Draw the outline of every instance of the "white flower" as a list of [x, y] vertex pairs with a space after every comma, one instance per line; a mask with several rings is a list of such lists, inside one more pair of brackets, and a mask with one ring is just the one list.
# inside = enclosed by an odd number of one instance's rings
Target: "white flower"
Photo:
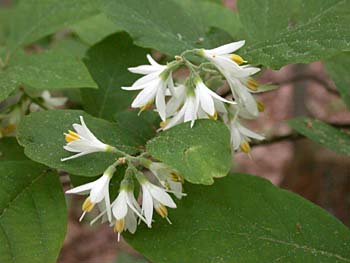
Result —
[[258, 90], [258, 83], [250, 77], [260, 71], [259, 68], [248, 65], [239, 66], [246, 62], [238, 55], [231, 53], [239, 49], [244, 45], [245, 41], [239, 41], [228, 44], [219, 47], [214, 49], [208, 50], [202, 49], [201, 51], [203, 56], [214, 64], [225, 77], [230, 87], [234, 97], [236, 101], [246, 108], [246, 110], [253, 118], [258, 116], [258, 110], [256, 102], [252, 95], [250, 93]]
[[147, 179], [142, 173], [138, 173], [136, 176], [142, 188], [142, 212], [145, 217], [147, 225], [150, 227], [152, 222], [153, 214], [153, 207], [159, 215], [166, 219], [170, 222], [168, 219], [168, 214], [166, 206], [172, 208], [177, 208], [175, 203], [165, 189], [150, 183]]
[[118, 242], [120, 239], [120, 235], [123, 231], [127, 230], [131, 233], [135, 233], [137, 228], [137, 216], [145, 222], [147, 221], [141, 214], [141, 209], [134, 196], [132, 188], [124, 188], [121, 185], [121, 190], [117, 198], [112, 204], [112, 211], [114, 219], [113, 221], [114, 227], [114, 231], [118, 233]]
[[165, 121], [166, 117], [166, 110], [165, 93], [167, 88], [173, 91], [173, 82], [171, 70], [169, 70], [168, 66], [158, 64], [150, 55], [147, 55], [147, 58], [151, 65], [143, 65], [136, 67], [129, 68], [129, 71], [139, 74], [144, 74], [145, 76], [139, 79], [130, 87], [122, 87], [122, 89], [127, 90], [142, 90], [136, 97], [132, 103], [132, 108], [140, 108], [142, 111], [150, 107], [153, 103], [155, 99], [156, 108], [162, 120]]
[[111, 209], [109, 191], [109, 183], [115, 171], [115, 167], [110, 165], [106, 170], [102, 176], [98, 179], [94, 181], [74, 188], [65, 192], [68, 194], [77, 194], [84, 195], [89, 193], [89, 197], [85, 200], [82, 206], [83, 213], [80, 218], [80, 222], [82, 220], [86, 213], [91, 211], [95, 205], [103, 201], [104, 199], [108, 218], [109, 221], [111, 221]]
[[250, 147], [249, 142], [253, 139], [259, 140], [263, 140], [264, 138], [263, 136], [252, 131], [241, 125], [236, 116], [236, 117], [229, 121], [228, 126], [230, 130], [231, 136], [231, 143], [234, 150], [236, 150], [240, 148], [243, 152], [248, 153], [250, 152]]
[[178, 199], [181, 199], [185, 194], [181, 191], [183, 191], [182, 185], [184, 182], [183, 178], [174, 170], [172, 169], [167, 165], [163, 163], [157, 162], [151, 162], [149, 166], [147, 167], [156, 177], [162, 185], [163, 186], [168, 189], [168, 192], [170, 192], [174, 194]]
[[73, 128], [74, 128], [76, 132], [69, 130], [69, 132], [64, 134], [65, 135], [65, 139], [67, 143], [63, 148], [68, 151], [78, 153], [74, 155], [66, 158], [62, 158], [61, 161], [64, 161], [75, 158], [92, 153], [97, 152], [112, 152], [115, 148], [109, 145], [103, 143], [95, 137], [91, 131], [87, 127], [82, 116], [80, 117], [81, 124], [73, 124]]
[[52, 109], [63, 106], [67, 101], [68, 99], [64, 97], [52, 97], [49, 91], [43, 91], [41, 95], [41, 97], [44, 101], [44, 103], [43, 103], [48, 109]]
[[168, 113], [172, 113], [174, 109], [183, 103], [183, 105], [177, 113], [175, 113], [171, 120], [167, 122], [163, 129], [166, 130], [182, 122], [186, 122], [191, 121], [191, 127], [193, 127], [195, 120], [198, 119], [212, 118], [217, 119], [217, 113], [220, 112], [224, 113], [226, 110], [223, 102], [231, 104], [235, 104], [236, 102], [229, 101], [221, 97], [217, 94], [208, 88], [198, 77], [195, 81], [195, 87], [193, 91], [190, 87], [186, 87], [182, 86], [186, 91], [184, 96], [179, 96], [179, 98], [171, 98], [166, 107], [170, 109]]

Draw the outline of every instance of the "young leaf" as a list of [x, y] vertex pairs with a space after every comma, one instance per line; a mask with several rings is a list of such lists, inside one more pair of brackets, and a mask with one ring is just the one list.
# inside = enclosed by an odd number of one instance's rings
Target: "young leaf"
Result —
[[56, 50], [52, 50], [34, 55], [28, 55], [21, 52], [12, 59], [10, 64], [4, 71], [0, 71], [0, 84], [2, 88], [0, 90], [0, 100], [4, 99], [16, 88], [20, 85], [27, 85], [34, 88], [41, 89], [50, 89], [77, 88], [86, 87], [97, 88], [96, 82], [94, 82], [84, 64], [74, 56], [68, 53]]
[[350, 233], [348, 228], [322, 209], [297, 195], [273, 186], [270, 182], [258, 177], [240, 174], [233, 174], [216, 181], [214, 186], [210, 187], [194, 185], [185, 185], [188, 196], [180, 201], [177, 209], [168, 212], [172, 224], [158, 217], [151, 230], [144, 226], [139, 228], [135, 235], [125, 234], [125, 238], [134, 248], [138, 250], [153, 262], [162, 263], [197, 263], [204, 262], [208, 263], [227, 262], [243, 263], [280, 262], [317, 262], [322, 263], [339, 262], [350, 262]]
[[350, 109], [350, 76], [348, 70], [350, 67], [350, 52], [345, 52], [326, 60], [325, 63], [326, 68], [332, 79], [335, 83], [336, 87], [343, 99], [348, 108]]
[[[216, 45], [218, 41], [213, 37], [210, 37], [206, 34], [209, 28], [207, 22], [206, 12], [201, 13], [199, 12], [191, 13], [178, 3], [179, 0], [166, 0], [158, 1], [156, 5], [153, 0], [145, 0], [141, 1], [135, 0], [101, 0], [102, 4], [102, 10], [116, 25], [121, 27], [131, 35], [136, 45], [149, 48], [153, 48], [165, 53], [173, 55], [178, 54], [186, 50], [202, 46], [211, 47], [211, 41], [215, 40]], [[198, 0], [197, 9], [201, 10], [203, 2]], [[221, 25], [218, 21], [214, 26]], [[211, 10], [205, 9], [206, 11], [211, 12]], [[219, 36], [215, 35], [216, 38]]]
[[43, 1], [31, 0], [26, 0], [24, 1], [20, 1], [12, 17], [11, 23], [9, 43], [10, 51], [14, 51], [19, 47], [29, 44], [43, 37], [53, 33], [62, 28], [77, 22], [98, 13], [98, 11], [90, 0], [47, 0]]
[[48, 171], [46, 167], [34, 163], [30, 161], [2, 161], [0, 167], [0, 262], [13, 263], [55, 263], [64, 239], [66, 230], [66, 208], [65, 201], [57, 174]]
[[147, 143], [147, 150], [152, 156], [178, 170], [183, 177], [189, 182], [197, 184], [212, 184], [215, 178], [226, 176], [231, 166], [230, 134], [227, 128], [223, 123], [209, 120], [198, 120], [192, 129], [188, 122], [177, 126], [167, 131], [160, 133], [160, 135]]
[[301, 117], [294, 119], [288, 121], [289, 125], [298, 132], [319, 144], [320, 144], [336, 152], [347, 155], [350, 155], [350, 134], [346, 133], [327, 124], [319, 120], [311, 119]]
[[116, 112], [127, 109], [131, 103], [134, 92], [121, 90], [121, 86], [130, 86], [139, 76], [128, 71], [128, 67], [135, 66], [146, 63], [146, 55], [148, 50], [134, 46], [130, 37], [125, 33], [119, 33], [105, 39], [88, 50], [85, 62], [92, 76], [98, 84], [99, 90], [82, 90], [83, 105], [85, 110], [94, 116], [112, 120]]
[[304, 1], [295, 0], [271, 1], [261, 4], [259, 1], [253, 0], [238, 1], [239, 11], [243, 26], [249, 37], [246, 48], [243, 53], [244, 57], [250, 61], [257, 64], [261, 64], [275, 68], [279, 68], [284, 65], [294, 63], [306, 63], [330, 57], [342, 51], [350, 51], [349, 43], [350, 35], [348, 28], [350, 21], [350, 16], [348, 11], [350, 7], [350, 1], [338, 0], [330, 0], [320, 1], [316, 0]]
[[52, 110], [33, 113], [23, 119], [18, 128], [18, 139], [20, 144], [25, 147], [25, 154], [34, 161], [41, 163], [53, 168], [64, 170], [70, 173], [83, 176], [95, 176], [103, 173], [106, 168], [115, 161], [117, 155], [109, 153], [97, 153], [91, 154], [63, 162], [60, 159], [74, 154], [64, 150], [63, 147], [66, 144], [63, 133], [73, 129], [72, 123], [80, 123], [79, 116], [83, 116], [86, 124], [91, 131], [103, 142], [116, 147], [121, 150], [131, 154], [138, 152], [138, 147], [140, 147], [129, 133], [116, 123], [111, 123], [104, 120], [92, 117], [84, 112], [75, 110]]

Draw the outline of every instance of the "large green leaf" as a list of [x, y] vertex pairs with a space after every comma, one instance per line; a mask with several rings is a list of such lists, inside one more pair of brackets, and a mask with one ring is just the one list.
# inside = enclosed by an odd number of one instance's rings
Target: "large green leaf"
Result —
[[348, 108], [350, 108], [350, 76], [349, 72], [350, 64], [350, 52], [345, 52], [326, 60], [325, 63], [328, 72], [335, 83], [337, 88]]
[[79, 22], [71, 27], [74, 32], [86, 43], [92, 45], [100, 41], [109, 35], [117, 32], [122, 30], [117, 27], [114, 23], [109, 20], [103, 12], [92, 17], [90, 17], [84, 20]]
[[194, 128], [190, 128], [189, 123], [185, 123], [177, 126], [167, 131], [161, 133], [159, 136], [148, 142], [147, 147], [148, 152], [154, 157], [178, 170], [187, 181], [197, 184], [212, 184], [215, 178], [226, 176], [231, 166], [230, 136], [227, 127], [221, 122], [209, 120], [200, 120], [195, 123]]
[[65, 202], [60, 183], [57, 174], [48, 171], [46, 167], [34, 163], [30, 161], [3, 161], [0, 166], [0, 258], [0, 262], [7, 263], [55, 263], [65, 236], [66, 226], [66, 211]]
[[171, 225], [159, 217], [155, 219], [152, 229], [143, 226], [133, 235], [125, 235], [128, 242], [153, 262], [162, 263], [219, 263], [246, 263], [279, 262], [298, 263], [302, 262], [327, 263], [335, 263], [350, 262], [350, 233], [347, 227], [319, 207], [290, 192], [279, 189], [264, 179], [252, 176], [239, 174], [233, 174], [223, 179], [217, 180], [212, 187], [192, 185], [185, 185], [188, 196], [178, 203], [178, 208], [169, 212], [169, 216], [172, 221]]
[[82, 90], [82, 96], [84, 109], [89, 113], [95, 116], [107, 119], [112, 120], [116, 112], [127, 109], [131, 105], [132, 98], [136, 93], [122, 90], [121, 87], [131, 85], [139, 76], [128, 71], [128, 67], [146, 63], [146, 58], [147, 50], [134, 46], [130, 37], [125, 33], [120, 33], [109, 37], [94, 46], [87, 52], [87, 56], [85, 62], [92, 76], [98, 84], [99, 90]]
[[16, 138], [12, 137], [5, 137], [0, 139], [0, 161], [5, 161], [14, 160], [18, 161], [23, 160], [28, 160], [28, 158], [24, 155], [23, 150], [23, 149], [17, 142]]
[[52, 50], [34, 55], [29, 55], [22, 53], [17, 54], [11, 61], [10, 65], [3, 71], [0, 70], [0, 100], [4, 99], [16, 88], [20, 85], [27, 85], [34, 88], [41, 89], [79, 88], [84, 87], [96, 88], [97, 86], [91, 77], [83, 62], [71, 54], [57, 50]]
[[[191, 12], [177, 2], [181, 0], [163, 0], [156, 3], [152, 0], [146, 0], [142, 1], [134, 0], [101, 0], [102, 4], [102, 9], [112, 21], [129, 33], [133, 38], [135, 43], [143, 47], [154, 48], [168, 54], [178, 54], [185, 50], [201, 46], [211, 47], [213, 42], [218, 45], [218, 35], [208, 35], [208, 22], [207, 12], [212, 16], [217, 17], [217, 9], [224, 9], [219, 6], [214, 4], [215, 10], [211, 11], [212, 10], [201, 7], [208, 2], [196, 1], [198, 10], [206, 10], [206, 12], [199, 12], [191, 8]], [[215, 21], [214, 26], [222, 26], [222, 22]], [[227, 13], [223, 12], [226, 19]], [[228, 23], [232, 23], [230, 17]], [[225, 28], [230, 27], [225, 24]]]
[[64, 162], [59, 161], [61, 158], [69, 156], [73, 154], [64, 150], [65, 141], [63, 133], [72, 130], [72, 123], [80, 123], [79, 116], [83, 116], [87, 126], [100, 140], [130, 154], [135, 154], [140, 146], [128, 132], [117, 124], [108, 122], [104, 120], [92, 117], [84, 112], [75, 110], [53, 110], [33, 113], [23, 119], [18, 128], [18, 139], [20, 144], [25, 147], [25, 154], [30, 158], [35, 161], [57, 169], [64, 170], [73, 174], [85, 176], [95, 176], [102, 173], [111, 164], [115, 161], [116, 155], [109, 153], [97, 153], [91, 154]]
[[318, 120], [300, 117], [295, 119], [289, 120], [289, 125], [298, 132], [319, 144], [320, 144], [336, 152], [343, 154], [350, 155], [350, 134], [346, 133], [323, 122]]
[[327, 0], [321, 1], [317, 0], [303, 1], [298, 0], [268, 1], [262, 3], [255, 0], [245, 0], [238, 2], [240, 16], [243, 24], [243, 28], [247, 31], [248, 39], [247, 46], [243, 54], [247, 59], [253, 63], [258, 63], [276, 68], [292, 63], [306, 63], [333, 56], [341, 51], [350, 51], [350, 31], [347, 29], [350, 22], [350, 14], [348, 11], [350, 7], [350, 1], [346, 0]]
[[23, 1], [20, 1], [12, 17], [11, 24], [11, 33], [9, 43], [10, 50], [13, 51], [19, 47], [28, 44], [45, 36], [51, 34], [64, 27], [66, 27], [79, 21], [95, 14], [98, 12], [93, 3], [89, 0], [40, 0], [42, 1], [34, 0], [27, 0]]

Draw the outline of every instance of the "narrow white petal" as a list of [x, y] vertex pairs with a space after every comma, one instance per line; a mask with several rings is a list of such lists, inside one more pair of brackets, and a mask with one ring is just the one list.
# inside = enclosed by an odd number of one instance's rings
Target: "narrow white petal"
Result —
[[164, 88], [163, 88], [160, 83], [160, 88], [159, 86], [157, 92], [156, 96], [156, 100], [155, 102], [157, 110], [163, 122], [164, 121], [166, 120], [166, 106], [165, 99]]
[[105, 197], [109, 192], [108, 188], [109, 186], [110, 176], [104, 175], [102, 175], [99, 179], [95, 181], [95, 183], [92, 188], [90, 194], [90, 198], [92, 203], [98, 203], [104, 199]]
[[153, 59], [151, 55], [147, 54], [147, 58], [149, 62], [152, 66], [156, 66], [165, 68], [167, 66], [162, 65], [158, 63]]
[[153, 73], [157, 71], [161, 68], [150, 65], [143, 65], [136, 67], [132, 67], [128, 68], [129, 71], [133, 73], [140, 74], [144, 74], [144, 75]]
[[215, 113], [214, 101], [213, 101], [212, 97], [209, 92], [209, 89], [201, 82], [199, 83], [198, 84], [196, 90], [196, 96], [198, 96], [200, 101], [200, 105], [202, 108], [208, 115], [213, 116]]
[[144, 106], [151, 102], [154, 98], [156, 94], [157, 90], [157, 85], [151, 85], [153, 86], [149, 86], [140, 92], [133, 101], [131, 106], [134, 108], [139, 108]]
[[130, 233], [134, 234], [136, 232], [137, 226], [137, 222], [136, 217], [132, 211], [133, 210], [128, 210], [127, 214], [125, 218], [125, 227]]
[[62, 162], [76, 158], [86, 155], [92, 153], [90, 152], [80, 152], [80, 153], [70, 156], [71, 157], [61, 158], [61, 160]]
[[250, 130], [243, 126], [239, 124], [238, 127], [239, 131], [244, 135], [251, 138], [259, 140], [263, 140], [264, 138], [265, 137], [261, 135]]
[[159, 187], [151, 184], [150, 183], [148, 188], [153, 198], [155, 199], [164, 205], [172, 208], [176, 208], [176, 204], [175, 203], [172, 199], [168, 193], [166, 193], [165, 189]]
[[219, 55], [229, 54], [234, 52], [239, 49], [243, 46], [244, 46], [245, 42], [244, 40], [240, 41], [234, 42], [227, 44], [223, 45], [219, 47], [209, 50], [212, 54]]
[[140, 90], [144, 89], [144, 86], [139, 85], [141, 86], [137, 86], [125, 87], [121, 87], [121, 89], [131, 91], [136, 90]]
[[114, 217], [118, 220], [122, 219], [126, 216], [128, 208], [127, 205], [127, 199], [125, 191], [121, 191], [118, 196], [116, 200], [113, 205], [112, 210]]
[[96, 181], [88, 183], [87, 183], [77, 187], [71, 189], [65, 192], [67, 194], [78, 194], [85, 193], [87, 191], [91, 190], [91, 189], [93, 186], [95, 182]]
[[143, 185], [142, 186], [143, 195], [142, 198], [142, 207], [145, 217], [146, 221], [148, 226], [151, 226], [153, 214], [153, 201], [152, 196], [148, 189]]

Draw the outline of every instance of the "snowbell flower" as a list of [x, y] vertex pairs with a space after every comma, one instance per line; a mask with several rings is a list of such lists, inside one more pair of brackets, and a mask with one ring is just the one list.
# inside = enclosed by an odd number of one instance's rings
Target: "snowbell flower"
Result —
[[84, 195], [89, 193], [89, 197], [86, 198], [82, 206], [83, 213], [79, 220], [80, 221], [82, 220], [86, 213], [92, 210], [96, 204], [98, 204], [104, 200], [104, 204], [106, 208], [107, 215], [109, 222], [112, 219], [111, 214], [111, 208], [109, 192], [109, 183], [116, 169], [114, 165], [108, 167], [102, 176], [98, 179], [94, 181], [74, 188], [67, 191], [66, 190], [66, 194], [77, 194]]
[[147, 58], [150, 64], [151, 65], [143, 65], [136, 67], [132, 67], [128, 70], [133, 73], [146, 75], [139, 79], [130, 87], [122, 87], [122, 89], [127, 90], [142, 90], [136, 97], [132, 103], [132, 108], [140, 108], [142, 111], [149, 108], [153, 103], [155, 99], [156, 108], [162, 120], [165, 121], [166, 117], [166, 110], [165, 93], [167, 88], [173, 90], [174, 83], [173, 85], [172, 73], [168, 66], [159, 64], [149, 55], [147, 55]]
[[[53, 109], [58, 108], [64, 106], [68, 99], [69, 98], [61, 97], [52, 97], [49, 91], [45, 90], [46, 91], [43, 91], [39, 97], [40, 98], [43, 100], [42, 104], [48, 109]], [[41, 109], [41, 107], [35, 103], [32, 103], [30, 106], [30, 111], [33, 112], [37, 111]]]
[[183, 187], [182, 186], [184, 182], [184, 180], [182, 176], [176, 171], [167, 165], [163, 163], [159, 162], [153, 162], [146, 159], [145, 159], [140, 162], [145, 166], [145, 167], [151, 171], [160, 183], [160, 184], [168, 190], [166, 191], [172, 193], [179, 199], [181, 199], [185, 194], [181, 191], [183, 191]]
[[223, 116], [224, 122], [226, 123], [230, 130], [231, 138], [231, 143], [232, 147], [234, 150], [238, 150], [240, 148], [243, 152], [248, 153], [252, 150], [251, 149], [249, 143], [252, 139], [259, 140], [263, 140], [264, 138], [263, 136], [248, 129], [241, 124], [238, 119], [240, 114], [238, 110], [232, 107], [231, 106], [230, 112], [225, 116]]
[[178, 98], [174, 97], [168, 101], [167, 108], [171, 109], [168, 112], [172, 112], [175, 107], [184, 104], [164, 126], [163, 130], [166, 130], [180, 123], [185, 122], [191, 121], [191, 126], [192, 128], [196, 119], [205, 119], [210, 118], [217, 119], [218, 112], [222, 112], [222, 113], [226, 111], [225, 107], [223, 103], [236, 104], [236, 102], [226, 100], [208, 88], [202, 81], [199, 77], [194, 80], [195, 84], [194, 90], [187, 86], [183, 86], [185, 95]]
[[136, 232], [137, 226], [137, 216], [146, 223], [146, 219], [142, 216], [140, 207], [134, 196], [133, 190], [133, 185], [128, 179], [124, 179], [121, 184], [120, 191], [116, 199], [112, 204], [112, 208], [114, 231], [118, 233], [118, 241], [120, 240], [120, 236], [123, 231], [127, 230], [132, 234]]
[[164, 188], [157, 186], [148, 181], [146, 177], [142, 173], [138, 172], [136, 176], [141, 186], [142, 190], [142, 212], [146, 220], [147, 226], [151, 227], [152, 220], [153, 216], [153, 207], [157, 213], [162, 217], [167, 219], [169, 223], [167, 207], [176, 208], [176, 205], [169, 194], [168, 194]]
[[228, 82], [234, 97], [237, 102], [243, 105], [251, 116], [253, 118], [258, 116], [258, 109], [257, 104], [254, 98], [250, 93], [258, 90], [258, 84], [251, 76], [255, 74], [261, 70], [259, 68], [248, 65], [241, 65], [247, 62], [240, 56], [232, 53], [242, 47], [245, 43], [245, 41], [238, 41], [218, 47], [218, 48], [208, 50], [204, 49], [199, 50], [199, 54], [203, 56], [208, 60], [214, 64], [224, 76]]
[[74, 155], [66, 158], [62, 158], [61, 161], [65, 161], [85, 155], [96, 152], [112, 152], [116, 149], [109, 145], [105, 144], [96, 138], [92, 132], [87, 127], [82, 116], [80, 117], [81, 124], [73, 124], [73, 128], [74, 128], [76, 132], [69, 130], [68, 133], [64, 133], [67, 144], [63, 148], [68, 151], [78, 153]]

